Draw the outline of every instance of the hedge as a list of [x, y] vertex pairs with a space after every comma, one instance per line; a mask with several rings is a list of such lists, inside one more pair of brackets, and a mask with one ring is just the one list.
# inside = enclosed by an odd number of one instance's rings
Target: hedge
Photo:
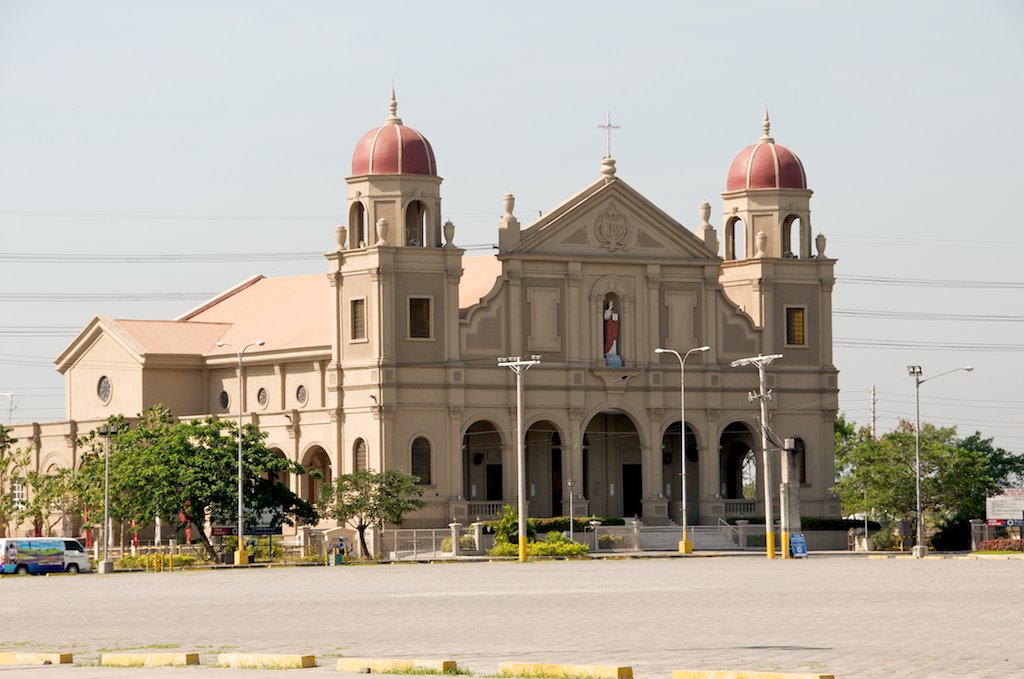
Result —
[[979, 546], [979, 551], [1024, 551], [1024, 540], [1018, 539], [1000, 538], [998, 539], [983, 540]]

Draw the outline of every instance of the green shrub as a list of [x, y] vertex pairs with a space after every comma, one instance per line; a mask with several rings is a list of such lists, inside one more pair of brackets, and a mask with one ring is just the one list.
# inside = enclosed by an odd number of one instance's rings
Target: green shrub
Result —
[[[801, 531], [846, 531], [852, 528], [864, 528], [864, 520], [817, 517], [801, 517]], [[747, 520], [751, 526], [764, 525], [764, 516], [732, 516], [725, 519], [728, 524], [735, 525], [738, 520]], [[868, 520], [868, 530], [873, 532], [881, 529], [881, 524]]]
[[[558, 557], [565, 558], [582, 557], [589, 553], [587, 545], [570, 541], [561, 532], [550, 532], [543, 541], [533, 541], [527, 543], [527, 556], [534, 557]], [[494, 547], [487, 553], [493, 556], [518, 556], [518, 545], [506, 542], [500, 543], [496, 542]]]
[[624, 538], [619, 535], [603, 535], [598, 537], [598, 547], [601, 549], [616, 549], [621, 548], [624, 542]]
[[[461, 550], [476, 550], [476, 544], [475, 540], [472, 536], [465, 535], [460, 536], [459, 543]], [[450, 537], [444, 537], [441, 542], [441, 552], [452, 552], [452, 541]]]
[[[569, 517], [561, 517], [539, 518], [527, 518], [528, 535], [531, 540], [537, 534], [542, 534], [554, 531], [565, 532], [569, 531]], [[625, 520], [620, 517], [577, 517], [573, 517], [574, 531], [580, 533], [590, 529], [590, 522], [596, 521], [603, 526], [620, 526], [625, 525]], [[498, 535], [505, 528], [499, 528], [499, 524], [505, 520], [505, 513], [499, 519], [486, 522], [484, 526], [484, 533]], [[517, 519], [515, 519], [512, 533], [517, 535]], [[517, 516], [516, 511], [507, 506], [505, 508], [511, 510], [513, 518]], [[513, 543], [517, 540], [509, 540]]]
[[172, 567], [175, 569], [194, 566], [197, 561], [196, 557], [190, 555], [166, 554], [161, 555], [155, 554], [137, 554], [135, 555], [127, 554], [116, 560], [115, 565], [116, 568], [125, 570], [136, 569], [146, 569], [148, 562], [148, 567], [152, 568], [156, 567], [154, 557], [163, 556], [163, 567], [167, 568], [167, 558], [171, 559]]
[[890, 530], [882, 530], [878, 532], [870, 534], [871, 544], [872, 549], [876, 551], [898, 551], [899, 543], [897, 536]]
[[962, 519], [954, 518], [943, 522], [931, 539], [931, 544], [934, 549], [941, 551], [969, 550], [971, 546], [971, 524], [969, 519]]

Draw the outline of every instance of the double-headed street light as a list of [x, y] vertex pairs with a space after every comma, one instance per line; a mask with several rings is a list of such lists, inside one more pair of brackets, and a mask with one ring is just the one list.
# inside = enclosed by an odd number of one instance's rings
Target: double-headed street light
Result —
[[526, 562], [526, 549], [527, 541], [525, 496], [526, 492], [523, 420], [524, 403], [523, 376], [529, 368], [540, 363], [541, 355], [532, 355], [530, 359], [524, 360], [517, 356], [498, 359], [498, 366], [510, 368], [516, 375], [517, 393], [517, 452], [518, 474], [518, 546], [519, 562]]
[[686, 455], [685, 418], [685, 361], [692, 353], [709, 351], [710, 346], [702, 346], [690, 349], [682, 355], [677, 351], [672, 349], [656, 348], [655, 353], [669, 353], [675, 355], [680, 365], [680, 411], [681, 445], [680, 453], [681, 461], [681, 510], [680, 514], [682, 526], [682, 539], [679, 545], [679, 551], [683, 554], [690, 554], [692, 550], [692, 543], [688, 540], [687, 503]]
[[238, 459], [237, 482], [237, 547], [234, 561], [235, 565], [245, 565], [248, 560], [243, 541], [244, 533], [243, 468], [242, 450], [243, 446], [243, 387], [242, 383], [243, 371], [243, 356], [246, 350], [254, 346], [261, 346], [265, 344], [264, 340], [259, 340], [248, 344], [239, 350], [237, 346], [229, 342], [219, 341], [215, 345], [219, 347], [230, 346], [236, 353], [238, 361]]
[[927, 554], [927, 546], [924, 541], [923, 518], [921, 492], [920, 431], [921, 427], [920, 416], [920, 385], [925, 382], [942, 376], [961, 371], [973, 372], [974, 366], [965, 366], [953, 369], [928, 378], [922, 379], [922, 367], [918, 365], [907, 366], [908, 374], [914, 378], [915, 384], [916, 419], [915, 426], [915, 466], [916, 488], [916, 544], [913, 550], [913, 556], [920, 559]]
[[98, 428], [98, 433], [104, 437], [105, 450], [104, 485], [104, 515], [103, 538], [103, 559], [99, 566], [99, 573], [108, 573], [113, 571], [113, 564], [109, 558], [111, 525], [109, 514], [109, 470], [110, 448], [110, 436], [118, 434], [118, 426], [103, 424]]

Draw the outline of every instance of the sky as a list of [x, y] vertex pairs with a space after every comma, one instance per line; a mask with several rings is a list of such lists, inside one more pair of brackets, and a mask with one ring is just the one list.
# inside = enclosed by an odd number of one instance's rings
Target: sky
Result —
[[[1024, 338], [1024, 244], [1015, 199], [1024, 202], [1024, 86], [1024, 4], [1017, 2], [645, 2], [390, 3], [225, 1], [119, 2], [0, 0], [0, 394], [15, 394], [0, 398], [0, 422], [61, 420], [64, 384], [52, 361], [92, 317], [169, 319], [258, 272], [273, 277], [326, 271], [322, 253], [334, 248], [334, 227], [343, 220], [352, 149], [363, 133], [385, 121], [390, 87], [397, 91], [400, 117], [428, 137], [437, 155], [445, 218], [456, 224], [455, 243], [479, 254], [495, 241], [505, 191], [516, 194], [516, 215], [527, 224], [597, 178], [607, 138], [598, 125], [611, 115], [617, 175], [691, 230], [699, 224], [699, 204], [707, 199], [722, 239], [721, 194], [732, 157], [760, 136], [764, 107], [770, 110], [774, 138], [801, 156], [812, 190], [812, 228], [828, 237], [827, 255], [837, 259], [833, 330], [842, 411], [861, 426], [870, 424], [870, 389], [877, 387], [877, 429], [881, 433], [914, 416], [914, 383], [905, 366], [922, 365], [921, 417], [967, 436], [977, 430], [1011, 451], [1024, 452]], [[940, 373], [971, 364], [974, 372]]]

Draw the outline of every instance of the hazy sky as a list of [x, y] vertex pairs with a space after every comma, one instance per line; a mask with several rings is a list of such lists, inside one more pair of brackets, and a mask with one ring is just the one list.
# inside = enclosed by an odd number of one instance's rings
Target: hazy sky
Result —
[[[1002, 446], [1024, 452], [1024, 338], [1024, 239], [1017, 201], [1024, 202], [1024, 4], [1017, 2], [660, 2], [231, 2], [0, 2], [0, 392], [15, 392], [15, 421], [61, 419], [64, 384], [51, 361], [92, 317], [171, 318], [253, 274], [286, 275], [326, 270], [319, 254], [334, 247], [334, 227], [343, 217], [352, 149], [363, 132], [384, 122], [391, 83], [397, 89], [400, 117], [430, 138], [442, 178], [443, 218], [455, 222], [457, 245], [494, 244], [504, 192], [516, 194], [518, 217], [528, 223], [598, 177], [606, 138], [597, 125], [610, 111], [619, 176], [689, 228], [696, 228], [700, 201], [712, 202], [712, 222], [721, 230], [721, 193], [731, 158], [759, 136], [764, 103], [770, 107], [775, 139], [801, 156], [812, 190], [812, 226], [828, 237], [827, 255], [838, 258], [834, 330], [842, 409], [857, 423], [868, 424], [870, 385], [877, 385], [880, 430], [914, 414], [914, 388], [905, 366], [922, 364], [926, 377], [972, 363], [976, 372], [952, 374], [922, 386], [922, 419], [996, 437]], [[131, 256], [198, 255], [226, 261], [132, 262]], [[0, 421], [7, 421], [7, 400], [0, 396]]]

